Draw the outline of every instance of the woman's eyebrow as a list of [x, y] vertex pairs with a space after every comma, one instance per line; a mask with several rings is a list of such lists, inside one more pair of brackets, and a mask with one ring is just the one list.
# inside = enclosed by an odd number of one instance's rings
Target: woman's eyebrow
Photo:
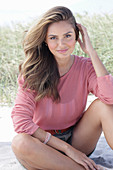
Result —
[[53, 36], [58, 36], [54, 34], [50, 34], [49, 36], [48, 34], [48, 37]]
[[[62, 34], [65, 35], [70, 33], [74, 33], [71, 31], [67, 31], [69, 32]], [[48, 37], [53, 36], [58, 36], [54, 34], [50, 34], [49, 36], [48, 34]]]
[[68, 31], [68, 32], [63, 35], [65, 35], [70, 33], [74, 33], [72, 31]]

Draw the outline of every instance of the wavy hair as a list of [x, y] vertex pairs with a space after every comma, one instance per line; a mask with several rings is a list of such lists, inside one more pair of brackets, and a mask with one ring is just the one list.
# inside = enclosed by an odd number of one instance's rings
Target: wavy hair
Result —
[[61, 6], [57, 6], [53, 8], [52, 8], [45, 13], [38, 21], [35, 25], [28, 30], [23, 41], [24, 52], [25, 54], [25, 58], [24, 62], [20, 65], [20, 75], [25, 79], [23, 87], [28, 88], [37, 92], [36, 101], [38, 101], [46, 96], [51, 97], [53, 101], [57, 101], [57, 103], [60, 99], [60, 96], [58, 91], [57, 88], [59, 81], [60, 77], [58, 69], [57, 60], [56, 62], [55, 58], [49, 49], [45, 42], [47, 31], [50, 24], [61, 21], [68, 21], [73, 27], [75, 31], [77, 41], [79, 34], [79, 32], [75, 18], [72, 13], [68, 8]]

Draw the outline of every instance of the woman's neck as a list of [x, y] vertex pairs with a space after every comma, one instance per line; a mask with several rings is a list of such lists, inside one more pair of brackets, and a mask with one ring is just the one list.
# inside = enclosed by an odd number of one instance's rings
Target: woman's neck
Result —
[[60, 75], [61, 76], [65, 75], [70, 69], [73, 64], [74, 60], [74, 56], [73, 55], [69, 57], [69, 58], [58, 61], [57, 60], [58, 64], [58, 67]]

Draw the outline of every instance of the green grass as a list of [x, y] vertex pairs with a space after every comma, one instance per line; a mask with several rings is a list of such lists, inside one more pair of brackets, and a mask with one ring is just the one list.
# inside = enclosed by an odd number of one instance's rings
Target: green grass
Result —
[[[17, 83], [17, 78], [19, 73], [18, 68], [19, 64], [24, 58], [24, 54], [22, 46], [22, 41], [24, 33], [24, 32], [29, 25], [29, 23], [26, 27], [25, 24], [23, 27], [22, 23], [17, 23], [19, 24], [12, 24], [12, 28], [8, 27], [9, 26], [1, 27], [0, 28], [0, 103], [1, 105], [5, 104], [12, 105], [14, 102], [18, 86]], [[106, 14], [102, 16], [98, 15], [94, 15], [90, 17], [87, 14], [83, 15], [76, 14], [76, 18], [77, 22], [82, 24], [86, 27], [92, 42], [93, 46], [96, 50], [99, 56], [109, 72], [113, 75], [113, 14], [111, 15]], [[80, 48], [78, 44], [77, 44], [73, 54], [76, 54], [82, 56], [87, 57], [82, 51]]]
[[19, 25], [13, 25], [13, 28], [5, 27], [0, 28], [0, 103], [4, 104], [12, 104], [14, 100], [17, 89], [17, 82], [18, 70], [18, 66], [24, 55], [22, 47], [22, 43], [23, 31], [25, 28], [23, 28], [21, 24], [17, 24]]

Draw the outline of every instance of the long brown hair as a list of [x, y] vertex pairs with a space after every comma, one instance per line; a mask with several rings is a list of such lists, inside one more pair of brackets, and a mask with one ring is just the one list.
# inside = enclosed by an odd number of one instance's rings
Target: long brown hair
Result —
[[56, 61], [53, 55], [50, 51], [48, 47], [45, 42], [47, 32], [49, 25], [55, 22], [62, 21], [68, 21], [73, 27], [75, 31], [76, 36], [76, 40], [78, 39], [79, 33], [78, 27], [77, 27], [75, 18], [72, 13], [68, 8], [61, 6], [56, 6], [45, 13], [33, 27], [28, 30], [30, 31], [27, 32], [23, 42], [24, 51], [26, 56], [25, 60], [20, 66], [20, 72], [21, 74], [24, 78], [25, 82], [23, 87], [26, 87], [36, 91], [37, 92], [36, 101], [40, 100], [40, 99], [46, 97], [44, 96], [50, 97], [55, 101], [59, 101], [60, 97], [57, 87], [59, 82], [60, 74], [59, 76], [58, 66]]

